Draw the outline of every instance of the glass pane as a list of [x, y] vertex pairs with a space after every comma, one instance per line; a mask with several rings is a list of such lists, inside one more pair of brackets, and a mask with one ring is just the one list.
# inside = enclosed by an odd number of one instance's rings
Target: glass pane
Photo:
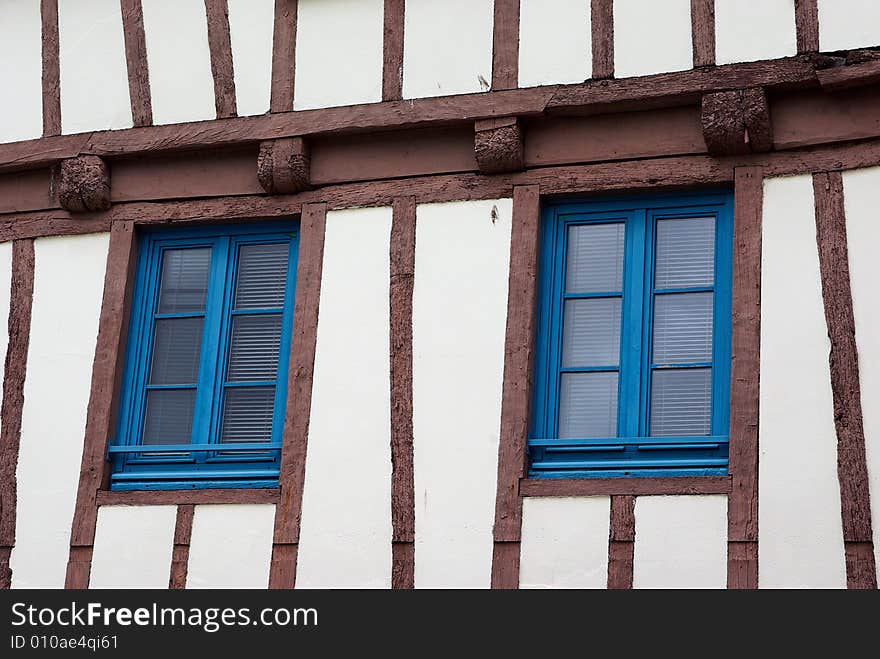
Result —
[[596, 299], [572, 299], [565, 302], [563, 333], [563, 366], [617, 366], [619, 359], [621, 308], [621, 298], [598, 298]]
[[713, 293], [687, 293], [659, 295], [655, 296], [653, 339], [653, 362], [657, 364], [707, 362], [712, 360]]
[[150, 380], [150, 384], [195, 384], [197, 380], [203, 324], [203, 317], [194, 317], [190, 318], [173, 318], [156, 320], [155, 333]]
[[235, 305], [235, 309], [277, 308], [283, 305], [287, 272], [289, 247], [287, 243], [262, 245], [245, 245], [240, 248], [239, 255]]
[[281, 314], [251, 315], [233, 317], [232, 326], [232, 333], [227, 381], [241, 381], [270, 380], [276, 378], [281, 334]]
[[567, 293], [610, 292], [621, 292], [624, 251], [624, 223], [611, 223], [606, 224], [578, 225], [570, 226], [568, 230], [568, 246], [565, 289]]
[[269, 441], [271, 437], [275, 390], [275, 387], [247, 387], [245, 388], [227, 388], [225, 392], [226, 397], [223, 415], [223, 422], [221, 436], [221, 442], [252, 442]]
[[211, 256], [211, 248], [196, 248], [194, 249], [181, 249], [165, 250], [163, 254], [163, 263], [159, 297], [158, 314], [204, 312]]
[[142, 443], [146, 445], [189, 444], [191, 440], [194, 404], [195, 400], [195, 389], [185, 389], [183, 390], [149, 390], [147, 394], [145, 421]]
[[656, 246], [655, 285], [656, 289], [712, 285], [714, 278], [715, 225], [714, 217], [698, 218], [666, 219], [657, 221]]
[[618, 376], [617, 372], [601, 373], [563, 373], [561, 378], [559, 422], [559, 438], [590, 438], [615, 437], [617, 433], [617, 410]]
[[679, 370], [654, 370], [651, 395], [650, 435], [655, 437], [670, 436], [704, 436], [710, 433], [711, 407], [711, 369], [683, 369]]

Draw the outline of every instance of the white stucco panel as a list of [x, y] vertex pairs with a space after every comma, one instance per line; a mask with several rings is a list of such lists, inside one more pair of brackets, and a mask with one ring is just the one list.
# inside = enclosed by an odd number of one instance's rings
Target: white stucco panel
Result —
[[491, 85], [494, 11], [494, 0], [405, 0], [405, 17], [403, 79], [403, 97], [409, 98], [441, 96], [488, 91]]
[[208, 42], [206, 8], [203, 0], [142, 0], [152, 108], [154, 124], [169, 124], [210, 119], [214, 119], [216, 115], [213, 80], [210, 63], [210, 52]]
[[821, 52], [880, 45], [880, 3], [875, 0], [818, 0], [819, 39]]
[[814, 588], [846, 587], [846, 582], [837, 463], [837, 445], [828, 359], [830, 347], [825, 320], [819, 269], [812, 176], [766, 179], [764, 186], [762, 249], [760, 404], [759, 437], [759, 587]]
[[40, 2], [33, 0], [3, 0], [0, 4], [0, 87], [3, 91], [3, 97], [0, 103], [0, 143], [37, 138], [42, 135], [42, 36]]
[[716, 64], [777, 58], [795, 55], [797, 51], [794, 4], [791, 0], [715, 0]]
[[512, 206], [510, 199], [418, 205], [417, 210], [415, 273], [413, 300], [413, 409], [415, 504], [415, 587], [451, 587], [486, 588], [490, 586], [506, 321]]
[[60, 89], [62, 134], [99, 130], [129, 128], [133, 125], [130, 101], [120, 0], [58, 0]]
[[327, 215], [314, 373], [296, 583], [297, 587], [386, 588], [391, 586], [391, 465], [390, 442], [390, 238], [392, 215], [390, 207], [331, 212]]
[[653, 496], [637, 497], [635, 504], [635, 532], [633, 578], [633, 588], [726, 588], [727, 576], [727, 495], [680, 495], [676, 496]]
[[523, 500], [523, 514], [520, 568], [520, 588], [606, 588], [609, 544], [610, 497], [528, 497]]
[[[1, 392], [5, 373], [5, 360], [7, 352], [9, 336], [8, 331], [8, 323], [10, 308], [12, 257], [12, 241], [0, 243], [0, 390]], [[0, 429], [2, 429], [2, 421], [0, 421]]]
[[187, 572], [186, 589], [216, 588], [264, 589], [268, 586], [275, 512], [275, 506], [264, 504], [225, 504], [221, 505], [195, 505]]
[[89, 588], [144, 588], [163, 589], [168, 587], [173, 548], [177, 509], [174, 505], [156, 506], [103, 506], [99, 507]]
[[614, 21], [614, 56], [615, 77], [620, 78], [691, 69], [693, 64], [690, 5], [690, 0], [653, 0], [649, 3], [642, 0], [615, 0], [613, 9]]
[[582, 82], [592, 77], [590, 0], [520, 0], [519, 86], [524, 87], [562, 83]]
[[880, 166], [868, 169], [845, 172], [843, 176], [849, 263], [859, 361], [860, 383], [866, 454], [870, 489], [875, 562], [880, 566], [880, 408], [877, 403], [880, 399], [880, 307], [877, 295], [877, 283], [880, 278], [880, 265], [877, 260], [876, 246], [880, 240], [880, 227], [878, 223], [877, 200], [880, 187]]
[[297, 14], [296, 54], [294, 109], [304, 109], [348, 105], [381, 101], [382, 91], [384, 1], [380, 0], [299, 0]]
[[268, 112], [270, 103], [272, 56], [274, 23], [274, 0], [228, 0], [229, 23], [236, 97], [237, 116], [259, 115]]
[[48, 237], [35, 240], [35, 267], [32, 315], [22, 413], [20, 451], [17, 473], [16, 543], [11, 558], [13, 587], [61, 588], [64, 584], [69, 551], [70, 532], [78, 485], [87, 409], [103, 291], [109, 236], [105, 233], [70, 237]]

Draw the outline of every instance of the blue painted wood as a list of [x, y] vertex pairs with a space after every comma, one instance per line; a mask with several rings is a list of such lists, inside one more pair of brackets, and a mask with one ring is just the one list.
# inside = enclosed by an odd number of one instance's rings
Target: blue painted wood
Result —
[[[278, 222], [188, 229], [148, 229], [139, 237], [139, 251], [116, 437], [107, 451], [112, 463], [111, 489], [183, 489], [213, 487], [277, 487], [281, 438], [287, 389], [287, 375], [292, 328], [298, 239], [298, 229], [295, 223]], [[228, 383], [225, 379], [233, 315], [282, 314], [281, 341], [276, 379], [258, 382]], [[285, 243], [289, 245], [288, 269], [283, 307], [233, 311], [232, 306], [238, 250], [242, 244]], [[173, 317], [204, 317], [202, 348], [200, 353], [198, 382], [188, 385], [148, 385], [155, 320]], [[212, 253], [205, 313], [156, 314], [163, 252], [188, 247], [211, 247]], [[275, 386], [271, 442], [224, 444], [219, 442], [223, 394], [227, 387], [256, 386]], [[142, 437], [147, 390], [196, 388], [191, 444], [142, 446]], [[174, 455], [158, 455], [154, 453], [178, 453]]]
[[[529, 445], [532, 477], [577, 477], [701, 475], [725, 475], [728, 454], [733, 198], [728, 191], [604, 198], [587, 201], [558, 201], [545, 205], [542, 218], [537, 337], [535, 364], [533, 415]], [[711, 435], [704, 437], [648, 438], [652, 370], [658, 369], [712, 367], [712, 398]], [[660, 218], [715, 217], [715, 280], [712, 286], [654, 289], [653, 282], [656, 223]], [[714, 292], [712, 362], [656, 364], [651, 359], [654, 296], [694, 292]], [[562, 316], [564, 299], [622, 296], [620, 368], [606, 365], [561, 366]], [[623, 290], [598, 293], [565, 293], [564, 286], [568, 228], [574, 224], [603, 223], [625, 222]], [[619, 372], [618, 399], [618, 438], [558, 439], [560, 375], [564, 372]]]

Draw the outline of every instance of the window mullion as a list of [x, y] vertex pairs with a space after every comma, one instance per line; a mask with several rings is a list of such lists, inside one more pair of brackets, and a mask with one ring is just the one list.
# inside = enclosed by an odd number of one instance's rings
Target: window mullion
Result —
[[626, 225], [623, 303], [620, 368], [618, 436], [632, 437], [640, 435], [641, 400], [643, 349], [643, 334], [642, 321], [644, 308], [646, 255], [646, 210], [638, 210], [629, 214]]

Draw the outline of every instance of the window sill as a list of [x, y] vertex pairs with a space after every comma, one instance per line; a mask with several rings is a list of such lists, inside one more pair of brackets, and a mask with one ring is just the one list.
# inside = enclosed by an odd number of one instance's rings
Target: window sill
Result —
[[524, 497], [574, 496], [625, 495], [682, 495], [717, 494], [729, 494], [732, 489], [731, 476], [694, 476], [696, 477], [606, 478], [524, 478], [519, 481], [519, 494]]
[[218, 489], [162, 490], [112, 491], [102, 490], [97, 493], [97, 506], [122, 505], [166, 505], [207, 504], [277, 504], [280, 498], [280, 488], [225, 488]]

